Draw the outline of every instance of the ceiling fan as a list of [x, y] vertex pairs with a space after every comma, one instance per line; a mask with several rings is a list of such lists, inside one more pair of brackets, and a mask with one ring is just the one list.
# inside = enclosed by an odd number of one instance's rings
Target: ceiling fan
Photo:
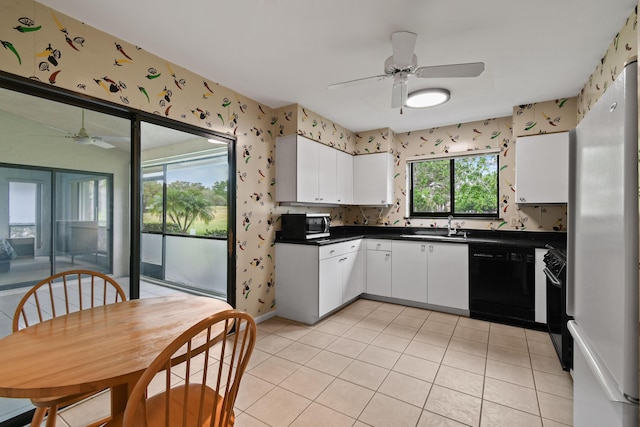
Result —
[[86, 110], [82, 109], [82, 116], [81, 127], [77, 133], [64, 136], [67, 138], [73, 139], [76, 143], [84, 145], [94, 145], [104, 149], [110, 149], [115, 147], [115, 146], [103, 140], [106, 137], [97, 136], [93, 136], [89, 135], [85, 128], [85, 111]]
[[414, 52], [417, 34], [412, 32], [400, 31], [391, 35], [393, 54], [384, 62], [384, 70], [385, 74], [357, 79], [329, 85], [328, 89], [337, 89], [369, 81], [378, 81], [390, 78], [394, 80], [391, 108], [402, 108], [406, 103], [408, 91], [408, 80], [411, 75], [420, 78], [444, 78], [477, 77], [484, 71], [484, 62], [479, 62], [417, 67], [417, 57]]

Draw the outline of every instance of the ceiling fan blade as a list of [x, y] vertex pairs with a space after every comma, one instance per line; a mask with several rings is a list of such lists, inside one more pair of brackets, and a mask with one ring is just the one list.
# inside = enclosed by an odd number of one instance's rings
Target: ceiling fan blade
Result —
[[393, 86], [392, 93], [392, 103], [391, 108], [402, 108], [406, 102], [408, 89], [408, 86], [406, 81], [402, 82], [395, 82]]
[[407, 66], [411, 64], [413, 58], [417, 36], [417, 34], [415, 33], [404, 31], [395, 32], [391, 35], [393, 54], [393, 61], [396, 66]]
[[100, 139], [92, 138], [91, 137], [89, 144], [90, 145], [94, 145], [104, 149], [108, 149], [115, 148], [115, 146], [111, 144]]
[[118, 142], [129, 143], [131, 138], [127, 137], [115, 136], [101, 136], [97, 137], [97, 136], [94, 138], [98, 138], [106, 142]]
[[364, 78], [347, 81], [333, 84], [329, 85], [327, 89], [338, 89], [348, 87], [369, 81], [378, 81], [383, 80], [390, 77], [390, 75], [384, 75], [372, 76]]
[[69, 131], [56, 127], [51, 125], [45, 124], [42, 125], [45, 127], [51, 129], [55, 131], [65, 133], [69, 133]]
[[420, 67], [415, 71], [415, 75], [420, 78], [453, 78], [476, 77], [483, 73], [485, 67], [483, 62], [475, 62], [473, 63], [452, 64], [446, 65]]

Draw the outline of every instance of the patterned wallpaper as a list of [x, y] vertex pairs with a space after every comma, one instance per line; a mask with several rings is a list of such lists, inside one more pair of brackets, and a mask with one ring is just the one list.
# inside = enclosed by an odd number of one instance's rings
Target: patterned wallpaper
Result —
[[[275, 167], [274, 149], [276, 136], [297, 133], [352, 154], [387, 151], [395, 156], [395, 205], [385, 209], [368, 208], [363, 210], [368, 223], [390, 226], [442, 227], [447, 224], [442, 220], [408, 220], [404, 218], [406, 198], [404, 159], [409, 156], [491, 147], [500, 148], [500, 208], [503, 216], [499, 221], [459, 220], [456, 227], [483, 229], [526, 230], [564, 230], [566, 226], [566, 208], [562, 206], [519, 207], [514, 203], [515, 149], [514, 135], [556, 131], [571, 128], [606, 87], [605, 82], [620, 70], [627, 58], [637, 53], [636, 11], [631, 15], [578, 97], [514, 107], [513, 116], [397, 134], [388, 128], [355, 133], [297, 104], [273, 110], [229, 89], [149, 53], [138, 47], [89, 26], [31, 0], [4, 0], [0, 17], [0, 66], [1, 70], [62, 88], [156, 114], [203, 128], [232, 135], [237, 138], [237, 274], [237, 307], [259, 317], [275, 308], [274, 248], [273, 243], [281, 212], [328, 211], [324, 208], [278, 206], [274, 201]], [[364, 223], [363, 212], [356, 207], [330, 209], [334, 225]]]
[[[361, 134], [357, 146], [358, 152], [362, 153], [385, 150], [388, 141], [388, 151], [395, 156], [394, 186], [395, 204], [387, 208], [366, 208], [362, 210], [356, 207], [346, 207], [345, 221], [349, 224], [375, 224], [387, 226], [446, 227], [448, 219], [406, 219], [407, 191], [406, 185], [407, 175], [405, 159], [408, 157], [423, 155], [461, 152], [491, 148], [500, 149], [499, 195], [501, 216], [500, 220], [460, 219], [454, 221], [456, 228], [547, 231], [553, 230], [564, 231], [566, 226], [566, 206], [539, 206], [521, 207], [514, 203], [515, 193], [515, 149], [512, 134], [513, 121], [511, 116], [481, 121], [395, 134], [391, 131], [384, 129]], [[575, 110], [568, 107], [561, 113], [575, 123]], [[385, 141], [379, 147], [376, 141]]]
[[637, 5], [635, 9], [626, 20], [620, 31], [616, 34], [605, 54], [597, 64], [594, 71], [589, 77], [585, 85], [578, 96], [578, 123], [606, 90], [611, 82], [615, 80], [629, 60], [637, 57], [638, 48], [637, 15]]
[[237, 250], [237, 307], [257, 317], [275, 308], [273, 244], [278, 216], [273, 198], [275, 178], [274, 165], [274, 124], [278, 118], [273, 110], [213, 81], [206, 79], [115, 37], [88, 26], [72, 18], [33, 1], [17, 0], [3, 0], [0, 22], [0, 68], [4, 71], [93, 97], [124, 105], [197, 126], [237, 137], [237, 234], [235, 238]]

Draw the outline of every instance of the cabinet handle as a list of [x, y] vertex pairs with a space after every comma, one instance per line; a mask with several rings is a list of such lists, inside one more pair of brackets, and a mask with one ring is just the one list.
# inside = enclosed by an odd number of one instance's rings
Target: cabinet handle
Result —
[[335, 251], [336, 250], [330, 250], [330, 254], [333, 254]]
[[391, 254], [387, 253], [385, 256], [386, 259], [390, 258]]
[[525, 202], [527, 200], [523, 197], [519, 197], [521, 198], [519, 199], [521, 202]]
[[378, 243], [376, 246], [376, 249], [380, 249], [381, 245], [381, 244]]
[[421, 247], [421, 251], [424, 252], [426, 248], [426, 245], [422, 244]]
[[429, 245], [429, 252], [433, 252], [434, 248], [434, 247], [433, 245]]

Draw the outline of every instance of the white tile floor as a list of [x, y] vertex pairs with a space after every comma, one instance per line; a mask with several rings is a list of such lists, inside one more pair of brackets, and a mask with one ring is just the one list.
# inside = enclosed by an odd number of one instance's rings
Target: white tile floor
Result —
[[[572, 424], [572, 381], [570, 375], [561, 369], [547, 333], [397, 305], [364, 300], [359, 300], [318, 324], [310, 326], [275, 318], [258, 325], [258, 340], [236, 402], [236, 427], [273, 426], [419, 426], [563, 426]], [[79, 426], [102, 409], [109, 407], [106, 395], [65, 411], [60, 416], [60, 426]]]

